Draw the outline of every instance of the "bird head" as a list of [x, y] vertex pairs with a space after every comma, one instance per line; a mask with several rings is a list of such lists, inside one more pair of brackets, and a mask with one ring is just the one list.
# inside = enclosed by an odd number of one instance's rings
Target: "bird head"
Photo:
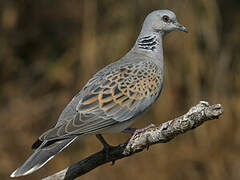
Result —
[[177, 21], [176, 15], [172, 11], [168, 10], [158, 10], [151, 12], [145, 19], [143, 26], [143, 31], [148, 31], [157, 32], [163, 35], [174, 30], [179, 30], [184, 32], [188, 32], [188, 30], [182, 25]]

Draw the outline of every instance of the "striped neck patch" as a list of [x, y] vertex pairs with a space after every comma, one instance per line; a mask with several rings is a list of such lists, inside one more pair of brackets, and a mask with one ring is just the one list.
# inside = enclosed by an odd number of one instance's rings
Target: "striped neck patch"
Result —
[[147, 50], [154, 51], [156, 49], [157, 43], [157, 39], [156, 41], [157, 37], [154, 35], [150, 36], [146, 36], [138, 39], [138, 43], [137, 43], [139, 48]]

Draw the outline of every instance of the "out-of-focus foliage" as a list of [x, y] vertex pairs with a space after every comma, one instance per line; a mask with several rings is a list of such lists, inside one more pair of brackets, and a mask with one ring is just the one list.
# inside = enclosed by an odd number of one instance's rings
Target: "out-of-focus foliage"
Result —
[[[38, 136], [53, 125], [61, 111], [68, 102], [83, 86], [90, 77], [99, 69], [123, 56], [132, 46], [141, 28], [141, 24], [148, 13], [156, 9], [171, 9], [176, 13], [179, 21], [189, 29], [189, 33], [175, 32], [165, 37], [164, 44], [165, 68], [165, 85], [160, 98], [150, 110], [140, 117], [134, 127], [142, 127], [150, 122], [157, 124], [182, 114], [192, 105], [196, 104], [200, 100], [206, 100], [212, 103], [222, 103], [225, 108], [224, 115], [218, 120], [207, 123], [199, 128], [173, 140], [172, 142], [151, 147], [149, 151], [118, 161], [115, 166], [105, 165], [80, 178], [84, 180], [136, 179], [147, 180], [152, 179], [177, 180], [240, 179], [240, 125], [239, 121], [240, 117], [240, 43], [240, 22], [239, 0], [232, 1], [200, 0], [193, 1], [187, 0], [124, 0], [120, 1], [112, 0], [41, 0], [37, 1], [27, 0], [1, 0], [0, 5], [0, 116], [1, 121], [0, 134], [0, 179], [8, 179], [9, 174], [22, 163], [32, 152], [31, 145]], [[57, 156], [39, 171], [21, 179], [38, 179], [60, 170], [102, 148], [100, 144], [95, 137], [88, 137], [75, 143]], [[118, 134], [105, 137], [112, 144], [119, 144], [127, 139], [130, 135]]]

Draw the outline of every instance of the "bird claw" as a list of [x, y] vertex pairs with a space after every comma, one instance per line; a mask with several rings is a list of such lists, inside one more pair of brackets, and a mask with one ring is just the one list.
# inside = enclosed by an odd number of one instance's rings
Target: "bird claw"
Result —
[[116, 164], [115, 163], [115, 160], [111, 160], [110, 156], [110, 152], [112, 148], [113, 150], [114, 146], [109, 145], [102, 136], [101, 134], [96, 134], [96, 136], [100, 142], [101, 142], [103, 146], [103, 150], [105, 153], [105, 157], [107, 161], [112, 161], [112, 165]]
[[145, 127], [140, 129], [136, 129], [129, 141], [129, 142], [132, 141], [137, 134], [145, 131], [150, 128], [155, 127], [157, 127], [153, 124], [151, 124]]
[[105, 153], [105, 157], [107, 161], [111, 161], [113, 163], [110, 165], [114, 165], [115, 164], [115, 160], [111, 160], [110, 152], [112, 148], [113, 150], [114, 146], [108, 145], [109, 146], [104, 146], [103, 150]]

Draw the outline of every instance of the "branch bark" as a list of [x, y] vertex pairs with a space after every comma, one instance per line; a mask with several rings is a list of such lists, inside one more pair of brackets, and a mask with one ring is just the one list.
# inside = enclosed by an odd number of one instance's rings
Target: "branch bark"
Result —
[[150, 146], [154, 144], [161, 143], [165, 143], [171, 140], [178, 135], [182, 134], [199, 126], [206, 121], [214, 119], [218, 119], [223, 112], [223, 108], [221, 104], [209, 105], [209, 103], [204, 101], [200, 101], [197, 105], [193, 106], [187, 113], [175, 119], [166, 122], [157, 127], [150, 128], [145, 131], [135, 135], [135, 136], [130, 142], [126, 142], [117, 146], [115, 146], [110, 149], [108, 158], [106, 158], [106, 154], [104, 150], [98, 152], [72, 165], [65, 169], [43, 179], [44, 180], [71, 180], [76, 178], [108, 162], [114, 162], [119, 159], [121, 159], [142, 151]]

